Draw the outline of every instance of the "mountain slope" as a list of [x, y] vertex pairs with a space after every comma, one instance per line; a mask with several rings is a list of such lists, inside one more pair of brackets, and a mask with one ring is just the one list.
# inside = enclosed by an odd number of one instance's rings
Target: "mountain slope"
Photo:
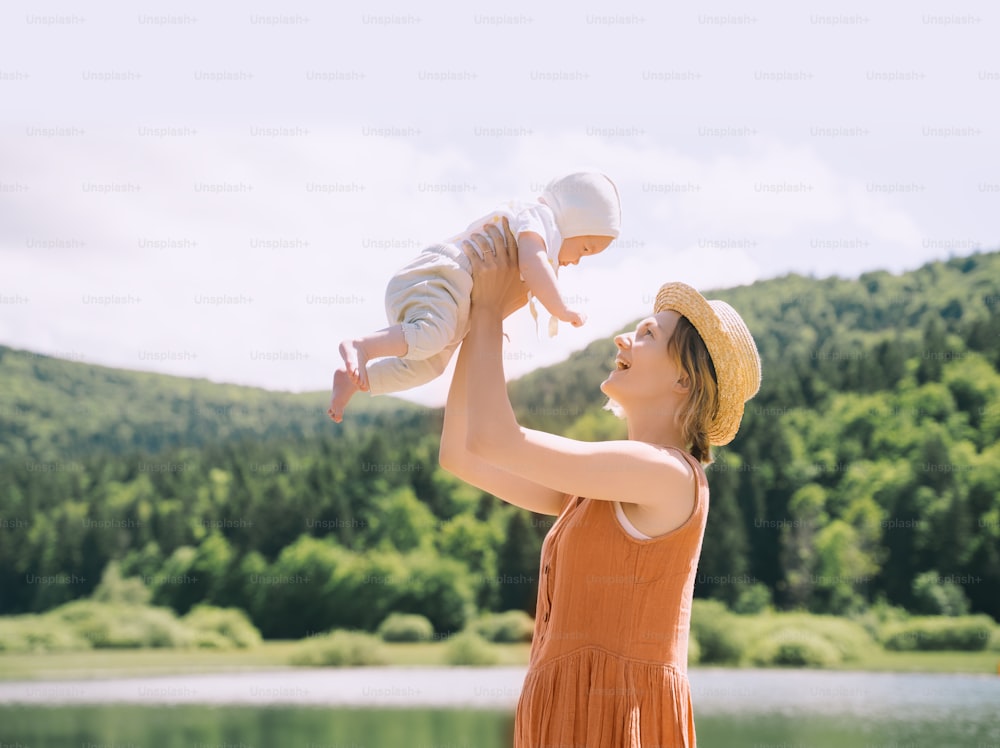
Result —
[[[126, 572], [153, 579], [155, 599], [184, 610], [201, 600], [246, 608], [270, 635], [297, 636], [324, 623], [374, 624], [361, 598], [447, 619], [461, 599], [481, 607], [530, 606], [538, 545], [549, 524], [491, 499], [442, 473], [435, 460], [442, 413], [388, 400], [359, 401], [350, 422], [334, 429], [323, 414], [327, 393], [295, 395], [93, 367], [0, 348], [0, 612], [41, 609], [89, 593], [107, 562], [118, 558]], [[787, 277], [707, 294], [730, 301], [747, 321], [761, 351], [764, 369], [761, 393], [748, 405], [740, 433], [709, 469], [711, 507], [696, 591], [747, 610], [770, 600], [780, 607], [851, 614], [879, 600], [925, 612], [983, 611], [1000, 618], [1000, 341], [1000, 253], [989, 253], [929, 264], [904, 274], [870, 273], [856, 280]], [[610, 370], [614, 346], [609, 338], [509, 385], [520, 423], [587, 440], [622, 437], [624, 424], [604, 410], [599, 385]], [[254, 578], [301, 578], [314, 582], [263, 589]], [[32, 576], [88, 580], [80, 584], [32, 584]], [[392, 603], [386, 588], [364, 583], [369, 578], [392, 580]], [[171, 584], [190, 575], [198, 585]], [[346, 573], [358, 584], [337, 586]]]
[[329, 392], [295, 394], [152, 373], [90, 365], [0, 346], [0, 460], [23, 459], [39, 462], [65, 461], [102, 453], [120, 454], [140, 450], [152, 454], [168, 448], [244, 439], [303, 438], [332, 432], [346, 439], [356, 438], [358, 431], [414, 426], [425, 429], [433, 417], [426, 409], [395, 398], [357, 398], [348, 422], [336, 427], [325, 414]]
[[[887, 361], [885, 351], [866, 353], [885, 341], [899, 341], [912, 354], [923, 355], [923, 328], [933, 321], [937, 326], [936, 349], [925, 354], [942, 362], [966, 349], [983, 352], [995, 365], [1000, 365], [1000, 253], [994, 252], [929, 264], [898, 276], [885, 272], [870, 272], [855, 280], [835, 278], [818, 279], [790, 275], [731, 289], [705, 292], [708, 297], [726, 301], [739, 311], [755, 338], [763, 363], [762, 388], [752, 404], [759, 407], [791, 407], [816, 403], [818, 398], [839, 390], [871, 391], [898, 373], [899, 361]], [[561, 431], [605, 400], [597, 389], [612, 367], [615, 351], [611, 338], [594, 342], [560, 364], [535, 371], [510, 384], [511, 400], [527, 425]], [[810, 390], [817, 374], [824, 387], [820, 393]]]

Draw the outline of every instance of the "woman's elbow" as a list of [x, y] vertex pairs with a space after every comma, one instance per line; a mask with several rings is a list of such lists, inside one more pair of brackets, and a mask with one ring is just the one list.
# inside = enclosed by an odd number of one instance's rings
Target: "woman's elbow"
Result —
[[466, 440], [465, 444], [465, 448], [468, 453], [480, 459], [484, 459], [486, 455], [485, 456], [486, 447], [484, 439], [480, 437], [476, 437], [469, 435]]
[[444, 470], [460, 478], [464, 478], [469, 464], [480, 460], [481, 456], [470, 448], [472, 442], [468, 439], [460, 442], [451, 439], [441, 441], [438, 457], [438, 465]]
[[460, 448], [453, 444], [439, 449], [438, 464], [441, 469], [464, 481], [475, 484], [475, 474], [478, 468], [483, 467], [486, 461], [468, 449]]
[[439, 448], [438, 461], [438, 465], [447, 472], [458, 477], [461, 469], [462, 455], [452, 442], [448, 441], [442, 440]]
[[494, 434], [468, 435], [466, 442], [466, 448], [467, 452], [482, 461], [496, 464], [495, 463], [503, 458], [505, 453], [505, 444], [503, 439]]

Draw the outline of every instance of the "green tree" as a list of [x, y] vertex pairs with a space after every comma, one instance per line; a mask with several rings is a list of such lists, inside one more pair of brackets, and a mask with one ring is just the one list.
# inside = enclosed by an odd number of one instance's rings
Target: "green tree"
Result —
[[541, 542], [529, 524], [529, 518], [535, 516], [513, 509], [509, 515], [505, 536], [498, 554], [499, 602], [499, 610], [519, 609], [534, 615], [538, 583], [537, 574], [539, 565]]
[[818, 602], [818, 611], [843, 614], [859, 609], [863, 604], [866, 592], [876, 568], [870, 556], [859, 549], [858, 531], [844, 520], [834, 519], [816, 535], [817, 562], [815, 580], [815, 596]]
[[944, 326], [938, 317], [931, 316], [924, 325], [923, 338], [923, 349], [917, 374], [919, 383], [936, 382], [940, 380], [943, 369], [943, 362], [946, 358], [948, 352]]
[[500, 535], [490, 523], [476, 520], [474, 516], [469, 514], [461, 514], [444, 523], [437, 537], [437, 549], [442, 556], [461, 561], [473, 572], [476, 590], [475, 599], [478, 609], [493, 610], [499, 602], [499, 590], [497, 550], [501, 540]]
[[732, 606], [742, 590], [738, 585], [716, 583], [720, 579], [744, 578], [748, 572], [747, 554], [748, 544], [742, 515], [738, 502], [739, 476], [745, 466], [739, 456], [726, 450], [718, 450], [715, 456], [716, 460], [707, 471], [710, 488], [710, 507], [699, 565], [699, 575], [704, 581], [696, 584], [696, 595], [721, 598]]
[[151, 599], [151, 591], [147, 588], [142, 579], [135, 577], [126, 578], [122, 576], [120, 566], [117, 562], [112, 561], [107, 566], [102, 575], [101, 581], [92, 595], [93, 599], [100, 602], [125, 604], [130, 605], [147, 605]]
[[394, 549], [405, 552], [433, 545], [434, 535], [438, 525], [438, 521], [430, 510], [418, 500], [410, 486], [401, 486], [385, 496], [376, 499], [374, 510], [371, 514], [365, 543], [367, 547], [379, 547], [385, 549]]
[[826, 491], [814, 482], [797, 489], [789, 504], [791, 519], [781, 527], [782, 563], [785, 570], [785, 596], [791, 608], [814, 606], [814, 593], [816, 589], [819, 564], [816, 536], [829, 520], [826, 510]]
[[960, 616], [968, 613], [969, 608], [967, 599], [961, 587], [950, 580], [942, 579], [935, 570], [930, 570], [917, 576], [913, 582], [913, 596], [916, 602], [915, 612], [930, 615]]

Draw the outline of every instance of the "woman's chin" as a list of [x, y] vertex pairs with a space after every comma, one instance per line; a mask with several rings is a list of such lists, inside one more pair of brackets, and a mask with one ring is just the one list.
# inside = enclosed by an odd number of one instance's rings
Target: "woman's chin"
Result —
[[619, 392], [619, 389], [614, 381], [615, 377], [615, 372], [613, 372], [601, 383], [600, 388], [601, 392], [612, 400], [616, 399], [615, 395]]

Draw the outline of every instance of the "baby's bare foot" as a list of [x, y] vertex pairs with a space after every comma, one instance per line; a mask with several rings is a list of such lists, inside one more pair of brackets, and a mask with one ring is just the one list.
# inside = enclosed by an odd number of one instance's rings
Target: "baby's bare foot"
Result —
[[341, 423], [344, 410], [353, 395], [358, 391], [358, 387], [348, 373], [346, 369], [337, 369], [334, 374], [330, 407], [327, 412], [334, 422]]
[[366, 368], [368, 357], [363, 344], [357, 340], [344, 340], [338, 348], [345, 364], [346, 371], [358, 389], [365, 391], [369, 390]]

